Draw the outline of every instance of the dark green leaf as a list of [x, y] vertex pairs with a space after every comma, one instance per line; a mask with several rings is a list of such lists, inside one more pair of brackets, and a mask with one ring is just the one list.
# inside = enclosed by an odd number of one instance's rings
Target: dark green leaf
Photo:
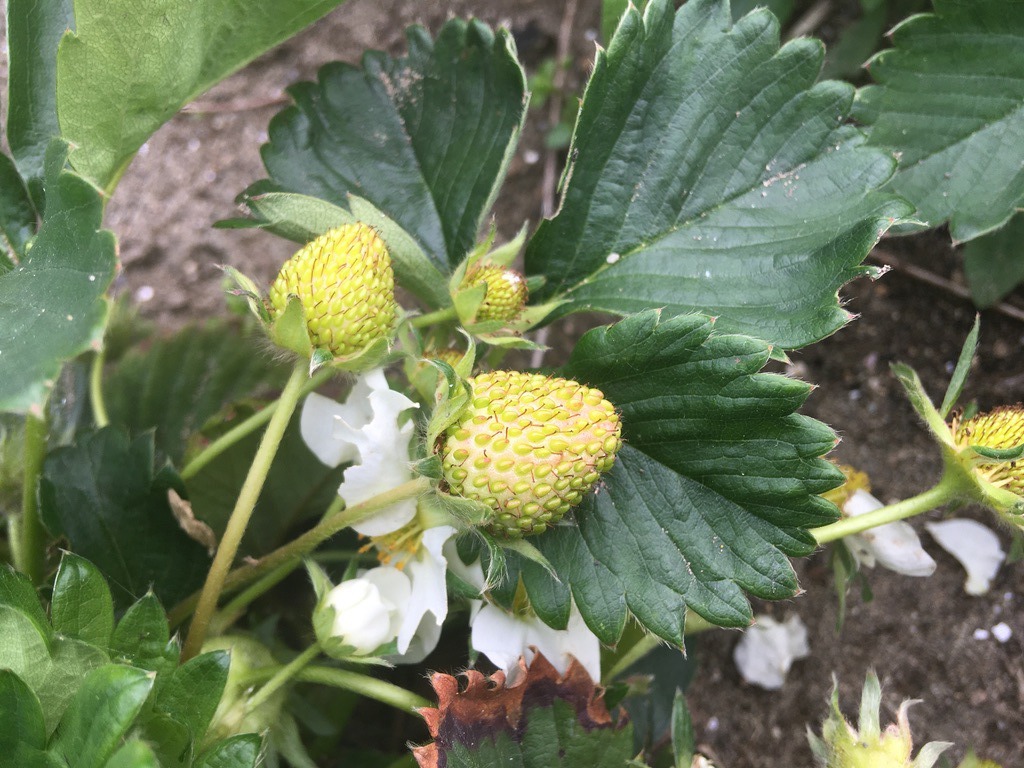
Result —
[[71, 160], [75, 168], [108, 192], [112, 190], [140, 145], [182, 106], [255, 57], [294, 34], [338, 5], [341, 0], [295, 0], [285, 3], [253, 3], [242, 0], [196, 0], [185, 3], [174, 0], [150, 0], [142, 5], [120, 0], [74, 0], [75, 30], [62, 37], [57, 54], [57, 102], [61, 132], [75, 147]]
[[105, 575], [112, 586], [115, 602], [124, 607], [151, 589], [163, 603], [173, 604], [201, 585], [210, 561], [206, 550], [184, 532], [175, 519], [168, 501], [168, 490], [181, 488], [180, 480], [167, 468], [155, 474], [153, 434], [146, 434], [131, 442], [121, 429], [110, 427], [80, 438], [75, 446], [56, 450], [47, 457], [40, 487], [41, 507], [45, 524], [56, 535], [66, 535], [75, 551], [90, 559]]
[[245, 734], [229, 738], [220, 742], [205, 753], [193, 764], [193, 768], [254, 768], [260, 751], [261, 739], [257, 734]]
[[142, 716], [135, 733], [152, 746], [159, 764], [165, 768], [186, 768], [192, 764], [195, 748], [189, 729], [183, 724], [168, 716], [159, 712], [153, 711]]
[[518, 138], [525, 109], [525, 78], [508, 31], [491, 32], [482, 22], [453, 20], [444, 25], [435, 43], [419, 26], [408, 29], [409, 56], [395, 59], [374, 51], [364, 56], [361, 69], [335, 62], [320, 70], [318, 83], [304, 83], [289, 89], [297, 104], [275, 117], [270, 126], [270, 143], [263, 148], [263, 159], [272, 180], [280, 189], [312, 195], [347, 208], [347, 194], [362, 196], [413, 236], [438, 269], [447, 274], [472, 247], [482, 220], [492, 204]]
[[[300, 415], [296, 414], [288, 426], [240, 548], [240, 555], [260, 556], [279, 545], [287, 532], [295, 526], [320, 517], [336, 497], [346, 464], [331, 469], [320, 463], [304, 443], [299, 427]], [[240, 441], [228, 449], [188, 481], [189, 494], [196, 517], [208, 524], [218, 535], [223, 531], [257, 449], [260, 437], [258, 433]]]
[[[177, 667], [180, 651], [177, 642], [171, 642], [167, 617], [158, 599], [153, 594], [147, 594], [132, 605], [117, 624], [111, 639], [110, 650], [116, 660], [121, 660], [133, 666], [161, 673], [169, 672]], [[158, 674], [157, 687], [161, 687], [166, 681], [164, 674]]]
[[892, 31], [893, 48], [883, 51], [869, 62], [869, 72], [878, 85], [866, 87], [858, 93], [858, 117], [870, 125], [869, 143], [899, 154], [899, 168], [891, 188], [917, 206], [916, 219], [933, 228], [947, 221], [954, 241], [968, 241], [1004, 225], [1024, 199], [1024, 106], [1024, 4], [999, 0], [935, 0], [936, 13], [911, 16]]
[[126, 426], [133, 435], [155, 427], [157, 448], [178, 465], [182, 462], [190, 438], [194, 437], [208, 420], [223, 410], [228, 404], [246, 397], [264, 395], [285, 381], [287, 370], [260, 346], [254, 328], [243, 329], [229, 322], [216, 322], [204, 327], [188, 327], [168, 338], [158, 340], [146, 349], [129, 352], [118, 364], [104, 385], [112, 423]]
[[46, 742], [46, 732], [41, 705], [38, 699], [31, 689], [19, 676], [9, 669], [0, 669], [0, 747], [0, 755], [9, 754], [19, 745], [36, 749], [44, 749]]
[[980, 325], [980, 316], [976, 316], [974, 324], [966, 339], [962, 348], [938, 414], [944, 419], [947, 418], [961, 395], [964, 385], [969, 374], [972, 362], [977, 348]]
[[104, 295], [112, 280], [116, 265], [116, 245], [112, 233], [99, 229], [103, 206], [98, 192], [80, 176], [59, 170], [63, 163], [52, 151], [53, 171], [47, 175], [46, 193], [48, 202], [40, 230], [29, 250], [16, 268], [0, 277], [0, 411], [39, 412], [64, 361], [100, 344], [107, 311]]
[[[689, 658], [676, 648], [659, 646], [626, 670], [619, 679], [646, 678], [648, 682], [642, 694], [629, 696], [623, 702], [624, 708], [628, 711], [635, 730], [634, 746], [638, 749], [651, 750], [671, 734], [675, 746], [677, 734], [685, 742], [685, 723], [680, 724], [677, 703], [680, 692], [687, 689], [697, 670], [697, 663], [693, 658]], [[686, 761], [685, 768], [690, 768], [690, 762]]]
[[109, 587], [99, 570], [89, 561], [69, 552], [63, 555], [55, 580], [51, 605], [51, 621], [55, 631], [67, 637], [80, 640], [102, 648], [109, 646], [114, 626], [113, 603]]
[[14, 263], [13, 256], [19, 259], [24, 255], [27, 242], [35, 232], [36, 224], [36, 215], [26, 188], [18, 172], [10, 158], [0, 151], [0, 274], [10, 270]]
[[42, 183], [47, 149], [53, 139], [60, 135], [56, 110], [57, 47], [63, 34], [74, 26], [72, 0], [51, 0], [45, 3], [34, 0], [7, 0], [7, 38], [9, 57], [7, 140], [22, 177], [27, 181], [38, 209], [43, 207]]
[[88, 674], [65, 712], [51, 746], [51, 751], [77, 768], [102, 768], [116, 750], [144, 704], [153, 684], [153, 676], [147, 672], [130, 667], [110, 664], [96, 669]]
[[[809, 393], [810, 385], [778, 375], [758, 373], [768, 359], [768, 345], [748, 337], [711, 335], [712, 321], [702, 316], [679, 316], [661, 322], [657, 312], [649, 311], [584, 335], [563, 372], [569, 377], [600, 389], [621, 413], [624, 444], [612, 470], [576, 510], [577, 526], [559, 527], [535, 541], [572, 593], [588, 626], [606, 643], [614, 643], [623, 629], [627, 607], [647, 629], [681, 647], [686, 607], [718, 625], [747, 626], [752, 615], [743, 590], [770, 600], [793, 595], [798, 585], [787, 555], [808, 555], [816, 544], [807, 529], [835, 520], [837, 509], [818, 495], [842, 483], [842, 475], [831, 463], [819, 458], [835, 445], [835, 434], [823, 424], [795, 413]], [[529, 586], [537, 571], [525, 573]]]
[[29, 579], [23, 574], [16, 571], [9, 564], [0, 564], [0, 605], [10, 606], [20, 611], [34, 624], [37, 630], [43, 638], [49, 638], [52, 633], [45, 611], [39, 601], [35, 588]]
[[197, 656], [183, 664], [175, 670], [157, 698], [156, 708], [187, 728], [192, 740], [198, 743], [206, 732], [219, 703], [227, 680], [230, 656], [226, 651], [215, 651]]
[[996, 231], [971, 241], [964, 247], [964, 272], [975, 303], [979, 308], [987, 308], [998, 302], [1024, 280], [1024, 215], [1016, 215], [1003, 227]]
[[103, 768], [161, 768], [160, 763], [153, 751], [147, 744], [136, 739], [125, 744], [104, 764]]
[[719, 316], [722, 330], [745, 332], [788, 349], [799, 347], [832, 333], [850, 319], [837, 302], [837, 290], [848, 281], [869, 271], [859, 264], [884, 231], [911, 210], [903, 201], [876, 190], [892, 176], [895, 161], [885, 152], [864, 146], [860, 133], [843, 125], [853, 99], [853, 87], [834, 81], [815, 83], [823, 58], [821, 43], [801, 37], [779, 48], [777, 20], [764, 8], [732, 25], [725, 0], [690, 0], [675, 14], [671, 0], [652, 0], [644, 17], [631, 7], [607, 52], [599, 51], [579, 116], [557, 216], [542, 223], [526, 249], [526, 272], [548, 278], [536, 299], [568, 298], [557, 314], [595, 309], [624, 315], [658, 305], [671, 315], [699, 311]]
[[695, 736], [691, 716], [683, 693], [677, 689], [672, 709], [671, 737], [676, 768], [690, 768], [693, 759], [695, 748]]

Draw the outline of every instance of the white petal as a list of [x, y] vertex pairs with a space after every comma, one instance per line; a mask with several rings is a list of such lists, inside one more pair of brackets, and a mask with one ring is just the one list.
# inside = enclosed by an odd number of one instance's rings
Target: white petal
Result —
[[950, 519], [945, 521], [925, 523], [926, 528], [939, 545], [959, 561], [968, 573], [964, 591], [972, 595], [981, 595], [988, 591], [992, 580], [998, 571], [1005, 557], [997, 535], [985, 525], [971, 519]]
[[483, 590], [485, 583], [485, 579], [479, 557], [467, 566], [458, 555], [455, 539], [451, 538], [445, 543], [443, 551], [448, 566], [448, 570], [467, 584], [475, 588], [479, 591]]
[[509, 675], [508, 682], [513, 683], [519, 658], [524, 656], [529, 664], [535, 655], [531, 647], [535, 647], [562, 675], [567, 671], [571, 658], [576, 658], [595, 682], [600, 680], [600, 645], [598, 639], [587, 627], [574, 605], [566, 629], [558, 630], [551, 628], [535, 615], [513, 616], [497, 606], [487, 603], [472, 618], [471, 645]]
[[746, 630], [734, 651], [734, 660], [744, 680], [769, 690], [780, 689], [794, 660], [808, 656], [807, 631], [799, 617], [794, 615], [781, 624], [768, 616], [757, 616], [755, 624]]
[[334, 434], [336, 419], [340, 417], [345, 410], [344, 406], [328, 398], [315, 393], [310, 393], [304, 402], [300, 418], [300, 432], [307, 446], [321, 462], [328, 466], [335, 467], [343, 463], [354, 461], [358, 454], [354, 445], [337, 439]]
[[397, 638], [401, 625], [403, 616], [408, 610], [412, 592], [412, 586], [407, 575], [395, 568], [387, 566], [379, 566], [361, 574], [361, 578], [375, 585], [384, 599], [394, 606], [394, 610], [390, 613], [389, 634], [389, 641]]
[[446, 576], [447, 562], [443, 554], [444, 544], [457, 532], [452, 526], [437, 526], [423, 532], [420, 547], [415, 556], [406, 563], [405, 572], [410, 580], [412, 589], [408, 608], [404, 613], [397, 638], [399, 653], [405, 656], [409, 651], [413, 641], [418, 634], [423, 639], [424, 626], [432, 623], [439, 629], [446, 618], [448, 609]]
[[[846, 542], [857, 562], [872, 568], [877, 563], [898, 573], [909, 576], [920, 577], [930, 576], [936, 568], [936, 563], [921, 547], [919, 538], [913, 528], [906, 522], [898, 521], [870, 529], [861, 533], [847, 537]], [[857, 489], [842, 508], [847, 516], [854, 517], [873, 511], [885, 505], [863, 489]]]
[[395, 634], [391, 631], [392, 619], [396, 606], [381, 595], [377, 586], [365, 579], [357, 578], [343, 582], [330, 590], [326, 596], [326, 604], [334, 610], [334, 620], [332, 626], [332, 634], [354, 648], [357, 653], [365, 654], [394, 639]]

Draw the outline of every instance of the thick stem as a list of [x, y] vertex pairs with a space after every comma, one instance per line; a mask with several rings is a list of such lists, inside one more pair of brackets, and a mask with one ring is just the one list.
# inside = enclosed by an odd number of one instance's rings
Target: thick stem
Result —
[[295, 367], [282, 393], [275, 411], [265, 432], [236, 502], [197, 603], [196, 609], [182, 653], [183, 661], [191, 658], [199, 653], [206, 636], [210, 620], [213, 615], [227, 575], [232, 564], [245, 531], [288, 423], [302, 393], [302, 387], [307, 375], [306, 361], [300, 361]]
[[[431, 483], [427, 478], [420, 477], [409, 481], [391, 490], [324, 518], [319, 524], [294, 540], [263, 557], [257, 563], [236, 568], [227, 575], [223, 582], [224, 589], [235, 589], [287, 564], [293, 568], [298, 566], [304, 556], [341, 530], [366, 518], [382, 509], [409, 498], [416, 497], [429, 490]], [[168, 615], [172, 627], [183, 621], [194, 608], [198, 611], [197, 605], [202, 596], [193, 595], [177, 605]]]
[[248, 711], [252, 712], [265, 703], [279, 690], [307, 666], [320, 654], [321, 650], [319, 643], [314, 643], [288, 663], [279, 667], [276, 671], [267, 681], [249, 700], [247, 704]]
[[[414, 713], [419, 709], [432, 706], [431, 702], [394, 684], [353, 671], [321, 666], [312, 666], [301, 670], [295, 677], [297, 681], [323, 684], [350, 691], [386, 704], [406, 712]], [[244, 684], [256, 684], [275, 675], [278, 667], [255, 670], [244, 678]]]
[[458, 319], [457, 310], [453, 307], [448, 307], [413, 318], [409, 321], [411, 326], [415, 328], [421, 328], [432, 325], [453, 321]]
[[905, 519], [928, 511], [963, 496], [961, 484], [947, 474], [936, 486], [920, 494], [904, 500], [855, 517], [847, 517], [832, 524], [811, 530], [818, 544], [824, 544], [883, 525]]
[[93, 357], [91, 366], [89, 395], [93, 418], [97, 427], [102, 428], [109, 425], [109, 418], [104, 399], [102, 387], [102, 377], [105, 358], [105, 350], [99, 350]]
[[[252, 415], [209, 444], [184, 467], [180, 473], [182, 478], [186, 482], [197, 475], [203, 468], [230, 447], [254, 432], [269, 421], [278, 408], [280, 399], [268, 405]], [[326, 368], [304, 382], [299, 397], [308, 394], [327, 381], [334, 375], [334, 369]]]
[[23, 451], [24, 455], [22, 501], [21, 515], [12, 516], [9, 527], [13, 560], [15, 568], [27, 575], [34, 585], [42, 581], [45, 558], [46, 535], [40, 519], [37, 491], [46, 452], [47, 424], [43, 419], [27, 414], [25, 422]]

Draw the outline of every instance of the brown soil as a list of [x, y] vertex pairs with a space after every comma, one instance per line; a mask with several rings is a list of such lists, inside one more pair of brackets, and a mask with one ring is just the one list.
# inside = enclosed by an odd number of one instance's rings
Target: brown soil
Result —
[[[688, 695], [699, 740], [724, 768], [783, 768], [812, 765], [803, 730], [824, 716], [833, 672], [840, 682], [844, 707], [853, 714], [866, 669], [876, 668], [885, 688], [884, 708], [889, 716], [903, 697], [925, 700], [911, 713], [916, 740], [954, 740], [957, 761], [968, 745], [1007, 768], [1024, 765], [1024, 569], [1004, 566], [989, 595], [971, 598], [963, 592], [961, 567], [924, 535], [923, 542], [940, 566], [930, 579], [910, 579], [884, 570], [869, 573], [875, 600], [866, 604], [852, 594], [844, 631], [836, 634], [836, 603], [824, 555], [797, 564], [805, 594], [781, 604], [757, 606], [776, 617], [798, 612], [810, 629], [811, 657], [796, 663], [783, 690], [769, 693], [742, 683], [731, 658], [737, 632], [710, 632], [693, 645], [702, 665]], [[119, 235], [124, 269], [116, 288], [135, 297], [143, 314], [169, 328], [223, 311], [218, 264], [232, 264], [265, 283], [294, 246], [258, 231], [211, 230], [211, 222], [234, 215], [233, 196], [264, 174], [257, 152], [287, 84], [313, 77], [318, 66], [335, 58], [354, 62], [368, 46], [401, 53], [405, 25], [419, 21], [435, 32], [448, 15], [475, 13], [491, 24], [509, 23], [520, 38], [520, 50], [530, 67], [553, 52], [564, 8], [544, 1], [415, 3], [392, 0], [351, 0], [314, 27], [220, 85], [189, 112], [178, 115], [145, 146], [123, 180], [109, 208], [108, 224]], [[860, 280], [843, 291], [858, 319], [829, 339], [792, 356], [797, 375], [818, 385], [805, 410], [830, 424], [844, 437], [836, 456], [869, 473], [877, 496], [889, 502], [923, 490], [938, 477], [938, 455], [888, 369], [896, 359], [916, 366], [928, 390], [940, 397], [975, 311], [969, 304], [895, 271], [876, 282]], [[1024, 324], [990, 312], [983, 313], [979, 361], [966, 394], [984, 408], [1024, 399]], [[531, 125], [516, 156], [496, 214], [501, 232], [507, 238], [526, 220], [539, 219], [542, 163], [527, 161], [542, 153], [543, 114], [532, 113]], [[942, 236], [887, 241], [884, 248], [937, 273], [957, 278], [958, 258]], [[574, 30], [572, 82], [579, 87], [589, 67], [600, 3], [581, 1]], [[1003, 621], [1014, 630], [1008, 643], [974, 639], [974, 632]], [[561, 351], [576, 331], [563, 325], [554, 327], [550, 342]]]

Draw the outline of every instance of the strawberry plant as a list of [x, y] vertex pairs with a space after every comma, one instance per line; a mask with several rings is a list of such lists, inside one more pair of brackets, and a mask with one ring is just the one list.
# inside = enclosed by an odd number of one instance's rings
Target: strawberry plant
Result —
[[[510, 32], [471, 19], [406, 30], [406, 54], [366, 53], [358, 66], [334, 62], [289, 89], [291, 103], [271, 119], [261, 157], [267, 173], [238, 194], [243, 216], [216, 210], [222, 229], [260, 228], [296, 247], [270, 283], [225, 266], [231, 313], [171, 336], [132, 331], [110, 292], [119, 267], [116, 234], [104, 227], [105, 207], [140, 146], [184, 104], [339, 3], [295, 0], [282, 4], [168, 0], [141, 10], [117, 0], [9, 0], [6, 154], [0, 154], [0, 497], [8, 525], [0, 585], [0, 764], [25, 765], [385, 765], [398, 755], [356, 749], [345, 737], [370, 726], [367, 701], [423, 716], [411, 758], [424, 766], [704, 765], [681, 692], [687, 634], [755, 624], [751, 599], [785, 600], [801, 592], [792, 561], [831, 543], [839, 592], [876, 562], [919, 576], [934, 569], [901, 521], [939, 507], [975, 504], [990, 510], [1019, 541], [1024, 518], [1024, 411], [1007, 403], [984, 415], [956, 408], [978, 344], [976, 324], [939, 405], [905, 364], [893, 370], [937, 445], [937, 484], [895, 504], [878, 503], [859, 474], [830, 460], [837, 433], [802, 411], [813, 385], [779, 372], [780, 363], [852, 322], [839, 293], [849, 281], [883, 274], [865, 261], [879, 239], [944, 226], [964, 250], [964, 269], [979, 307], [998, 301], [1024, 278], [1015, 236], [1022, 199], [1024, 4], [1002, 0], [946, 0], [899, 23], [861, 88], [822, 76], [826, 50], [812, 37], [780, 41], [780, 20], [794, 3], [603, 3], [606, 35], [579, 103], [554, 213], [536, 225], [501, 233], [492, 219], [528, 116], [529, 84]], [[925, 745], [914, 760], [905, 706], [894, 729], [879, 737], [877, 678], [870, 674], [858, 734], [834, 706], [812, 753], [826, 766], [862, 766], [866, 749], [902, 765], [933, 766], [945, 745]], [[564, 359], [525, 363], [570, 316], [595, 318]], [[767, 619], [757, 626], [780, 649], [777, 682], [807, 645]], [[876, 41], [880, 20], [904, 7], [866, 2], [859, 37], [840, 52]], [[650, 686], [619, 683], [623, 671], [653, 663]], [[431, 693], [401, 671], [433, 669]], [[464, 688], [448, 673], [470, 666]]]

